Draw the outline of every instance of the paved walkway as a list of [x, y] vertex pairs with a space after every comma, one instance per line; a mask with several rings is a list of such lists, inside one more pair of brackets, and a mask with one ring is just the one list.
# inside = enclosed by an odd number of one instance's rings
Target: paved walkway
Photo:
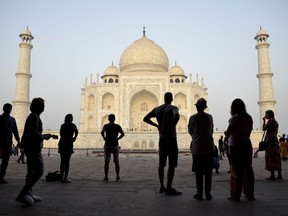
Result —
[[[34, 188], [34, 194], [42, 197], [43, 201], [31, 207], [24, 207], [14, 201], [23, 184], [27, 166], [16, 163], [16, 157], [12, 156], [8, 167], [6, 179], [10, 182], [6, 185], [0, 185], [0, 216], [7, 215], [27, 215], [32, 216], [55, 215], [99, 215], [103, 216], [122, 215], [152, 216], [157, 215], [173, 216], [177, 215], [182, 216], [196, 215], [207, 216], [239, 216], [247, 215], [268, 216], [288, 216], [288, 162], [283, 163], [283, 174], [284, 180], [269, 181], [264, 179], [270, 174], [264, 169], [264, 163], [263, 152], [259, 157], [253, 160], [256, 181], [255, 186], [255, 193], [256, 201], [247, 201], [243, 199], [241, 203], [237, 203], [226, 200], [229, 193], [229, 179], [227, 159], [221, 160], [220, 174], [213, 174], [212, 196], [214, 200], [208, 201], [199, 201], [192, 198], [196, 191], [195, 184], [195, 176], [191, 171], [191, 154], [179, 154], [179, 166], [176, 171], [174, 182], [174, 187], [183, 192], [182, 196], [169, 197], [158, 193], [159, 187], [157, 172], [158, 158], [157, 154], [122, 154], [120, 158], [122, 182], [115, 182], [114, 164], [110, 164], [110, 174], [108, 183], [101, 182], [104, 176], [103, 169], [103, 156], [85, 157], [72, 157], [70, 176], [72, 183], [46, 182], [44, 175]], [[45, 157], [45, 174], [49, 171], [59, 170], [59, 157]]]

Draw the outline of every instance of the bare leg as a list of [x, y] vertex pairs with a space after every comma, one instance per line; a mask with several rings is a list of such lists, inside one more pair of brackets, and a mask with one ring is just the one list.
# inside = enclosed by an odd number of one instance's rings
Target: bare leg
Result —
[[109, 162], [105, 162], [104, 169], [105, 174], [105, 178], [108, 178], [109, 166]]
[[164, 185], [164, 167], [160, 167], [159, 165], [158, 170], [158, 172], [160, 184], [160, 187], [162, 188], [166, 187]]
[[167, 189], [170, 189], [172, 186], [172, 184], [174, 176], [175, 171], [175, 167], [169, 166], [167, 176]]
[[115, 168], [116, 174], [116, 178], [119, 178], [120, 169], [120, 165], [119, 162], [115, 162]]

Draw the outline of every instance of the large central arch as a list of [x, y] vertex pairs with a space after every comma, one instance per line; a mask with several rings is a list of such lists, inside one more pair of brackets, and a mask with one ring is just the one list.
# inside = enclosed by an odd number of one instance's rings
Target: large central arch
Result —
[[152, 93], [146, 90], [141, 90], [143, 91], [138, 92], [131, 97], [130, 104], [130, 115], [129, 126], [131, 130], [136, 131], [141, 131], [150, 130], [151, 128], [147, 124], [143, 122], [143, 117], [155, 107], [158, 106], [158, 100], [156, 96]]

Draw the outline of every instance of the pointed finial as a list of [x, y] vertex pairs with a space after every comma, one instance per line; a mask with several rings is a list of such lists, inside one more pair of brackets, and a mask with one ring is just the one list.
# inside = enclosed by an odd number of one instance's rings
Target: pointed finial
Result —
[[262, 30], [262, 26], [260, 24], [260, 30]]
[[145, 38], [146, 34], [145, 25], [143, 25], [143, 35]]
[[27, 30], [29, 30], [28, 24], [27, 26]]
[[175, 66], [177, 66], [177, 61], [175, 59]]
[[113, 60], [112, 62], [112, 66], [115, 66], [113, 64]]

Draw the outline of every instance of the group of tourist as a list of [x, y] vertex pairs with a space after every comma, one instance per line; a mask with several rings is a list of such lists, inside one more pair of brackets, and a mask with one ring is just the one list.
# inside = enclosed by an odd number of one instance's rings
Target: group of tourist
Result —
[[[228, 199], [236, 202], [240, 202], [242, 190], [247, 200], [255, 200], [254, 193], [254, 174], [252, 166], [253, 149], [250, 137], [253, 127], [253, 118], [247, 113], [245, 104], [241, 99], [237, 98], [232, 102], [230, 112], [231, 116], [225, 135], [224, 143], [228, 142], [228, 151], [231, 176], [230, 185], [230, 195]], [[188, 127], [188, 131], [192, 138], [191, 146], [192, 158], [192, 170], [196, 175], [196, 187], [197, 191], [193, 198], [199, 200], [203, 200], [203, 193], [207, 201], [212, 199], [211, 191], [212, 179], [213, 159], [215, 155], [215, 146], [213, 138], [213, 117], [204, 111], [207, 107], [207, 101], [203, 98], [199, 98], [195, 105], [198, 112], [190, 117]], [[177, 107], [171, 105], [173, 98], [171, 93], [167, 92], [164, 97], [165, 103], [160, 106], [155, 108], [142, 119], [147, 123], [158, 128], [159, 132], [159, 166], [158, 170], [160, 183], [159, 193], [165, 192], [168, 195], [179, 195], [183, 194], [172, 187], [172, 182], [177, 165], [178, 151], [176, 135], [176, 126], [179, 119], [179, 112]], [[278, 171], [277, 179], [282, 179], [281, 170], [281, 165], [279, 149], [279, 144], [277, 139], [278, 129], [278, 124], [274, 117], [274, 112], [268, 109], [263, 119], [263, 131], [266, 131], [265, 140], [266, 144], [265, 157], [265, 167], [272, 175], [266, 179], [275, 180], [274, 172]], [[169, 159], [166, 188], [164, 182], [164, 168], [166, 165], [167, 156]], [[156, 118], [157, 123], [153, 122], [150, 118]], [[222, 157], [224, 155], [223, 150], [221, 150]]]
[[288, 135], [287, 138], [285, 134], [284, 134], [279, 138], [280, 152], [280, 153], [282, 161], [287, 161], [288, 157]]
[[[45, 103], [42, 98], [34, 98], [30, 106], [30, 113], [26, 120], [22, 137], [20, 142], [16, 121], [10, 115], [12, 108], [12, 104], [6, 104], [2, 107], [4, 112], [0, 117], [0, 154], [2, 161], [0, 172], [0, 184], [7, 184], [8, 182], [5, 177], [11, 150], [13, 135], [18, 144], [24, 151], [27, 157], [27, 173], [24, 186], [17, 197], [16, 201], [30, 206], [37, 202], [41, 201], [41, 198], [32, 194], [32, 188], [37, 182], [43, 174], [44, 169], [41, 151], [43, 144], [43, 140], [47, 140], [51, 138], [59, 138], [51, 134], [42, 134], [43, 130], [40, 115], [44, 111]], [[253, 121], [251, 116], [247, 113], [245, 104], [241, 99], [237, 98], [231, 104], [230, 118], [223, 142], [227, 142], [229, 147], [229, 159], [231, 172], [230, 189], [230, 196], [227, 198], [232, 201], [240, 202], [242, 190], [246, 200], [255, 200], [254, 193], [254, 174], [252, 166], [253, 151], [250, 137], [253, 126]], [[212, 115], [206, 113], [207, 103], [204, 98], [199, 98], [195, 105], [198, 112], [190, 117], [188, 125], [188, 132], [191, 136], [192, 170], [196, 175], [196, 193], [193, 197], [198, 200], [203, 200], [203, 193], [207, 201], [212, 199], [211, 191], [212, 179], [213, 159], [217, 148], [214, 143], [213, 136], [213, 130], [214, 128]], [[156, 107], [145, 116], [143, 121], [159, 129], [159, 160], [158, 173], [160, 185], [159, 193], [164, 193], [168, 196], [181, 195], [181, 192], [172, 187], [173, 180], [178, 161], [178, 148], [176, 132], [176, 126], [180, 117], [178, 108], [172, 105], [173, 97], [172, 93], [168, 92], [164, 94], [164, 104]], [[273, 110], [267, 110], [263, 120], [263, 131], [265, 131], [265, 141], [266, 145], [265, 154], [265, 167], [270, 173], [269, 180], [276, 180], [275, 171], [278, 173], [277, 178], [282, 180], [281, 169], [281, 159], [279, 147], [278, 134], [278, 124], [274, 117]], [[108, 182], [109, 163], [112, 154], [114, 159], [116, 175], [116, 181], [120, 181], [119, 146], [118, 140], [124, 137], [125, 135], [120, 125], [115, 124], [115, 115], [111, 113], [108, 117], [109, 123], [104, 125], [101, 134], [104, 140], [104, 171], [105, 175], [103, 181]], [[78, 132], [76, 125], [73, 122], [73, 118], [72, 114], [67, 114], [63, 123], [60, 129], [60, 139], [58, 144], [61, 161], [60, 166], [61, 183], [67, 183], [72, 181], [68, 179], [70, 158], [73, 152], [73, 144], [77, 138]], [[167, 184], [165, 184], [164, 170], [168, 160]], [[223, 157], [224, 155], [220, 149], [220, 153]], [[152, 120], [156, 117], [156, 121]]]
[[[4, 113], [0, 116], [0, 155], [2, 160], [0, 172], [0, 184], [6, 184], [9, 182], [3, 177], [5, 177], [12, 146], [13, 134], [19, 147], [24, 150], [27, 158], [27, 172], [24, 185], [16, 199], [16, 201], [30, 206], [37, 202], [42, 201], [41, 197], [32, 194], [32, 189], [43, 174], [44, 170], [44, 166], [41, 151], [43, 147], [43, 140], [47, 140], [51, 138], [58, 138], [57, 136], [50, 134], [42, 134], [43, 130], [42, 123], [40, 116], [45, 107], [45, 101], [41, 98], [34, 98], [31, 103], [30, 108], [31, 113], [29, 115], [26, 120], [22, 137], [20, 143], [20, 138], [19, 136], [16, 122], [14, 118], [10, 116], [12, 105], [8, 103], [3, 106]], [[61, 182], [70, 182], [67, 178], [69, 169], [69, 163], [71, 155], [73, 152], [73, 142], [76, 140], [78, 133], [77, 127], [72, 123], [73, 119], [73, 115], [69, 114], [65, 117], [65, 123], [61, 125], [60, 133], [61, 137], [59, 143], [59, 151], [61, 158], [60, 168], [61, 178]]]

